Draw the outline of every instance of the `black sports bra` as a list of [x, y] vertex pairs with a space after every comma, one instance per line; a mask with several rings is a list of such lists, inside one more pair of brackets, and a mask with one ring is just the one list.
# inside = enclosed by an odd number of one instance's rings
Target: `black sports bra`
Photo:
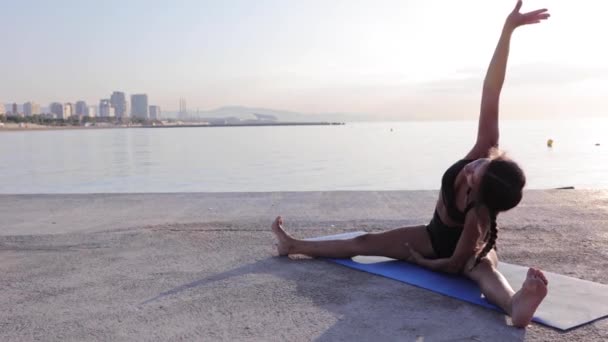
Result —
[[[474, 160], [463, 159], [458, 161], [446, 170], [442, 178], [441, 195], [449, 217], [454, 221], [463, 225], [464, 223], [467, 212], [475, 206], [474, 202], [469, 203], [462, 213], [456, 206], [454, 183], [457, 175], [464, 168], [463, 167]], [[469, 187], [467, 195], [472, 191]]]

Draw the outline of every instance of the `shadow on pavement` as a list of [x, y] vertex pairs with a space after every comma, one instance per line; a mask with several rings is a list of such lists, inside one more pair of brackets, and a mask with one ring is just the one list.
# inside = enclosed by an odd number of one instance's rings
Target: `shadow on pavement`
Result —
[[271, 257], [175, 287], [141, 303], [140, 307], [170, 296], [178, 296], [186, 290], [200, 290], [213, 283], [254, 274], [269, 274], [297, 284], [297, 295], [302, 296], [313, 302], [315, 306], [332, 313], [337, 319], [336, 323], [315, 339], [321, 341], [350, 340], [405, 340], [426, 341], [433, 340], [468, 341], [498, 340], [521, 341], [525, 339], [525, 330], [514, 328], [506, 324], [505, 316], [495, 312], [388, 279], [349, 269], [321, 260], [292, 260], [282, 257]]

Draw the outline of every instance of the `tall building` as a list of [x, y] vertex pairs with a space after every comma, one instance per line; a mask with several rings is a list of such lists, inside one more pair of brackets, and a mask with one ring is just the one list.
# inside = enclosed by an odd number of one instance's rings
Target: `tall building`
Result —
[[99, 108], [99, 116], [102, 117], [112, 117], [115, 115], [115, 111], [111, 104], [111, 103], [110, 99], [103, 99], [100, 101]]
[[23, 106], [23, 111], [25, 116], [30, 116], [34, 115], [41, 114], [40, 107], [40, 105], [33, 102], [25, 102]]
[[184, 98], [180, 98], [179, 101], [179, 109], [178, 118], [184, 120], [182, 119], [187, 119], [188, 115], [186, 103], [186, 101]]
[[80, 116], [78, 117], [88, 116], [88, 109], [87, 105], [85, 101], [77, 101], [75, 105], [75, 115]]
[[116, 91], [114, 92], [113, 92], [110, 99], [111, 105], [115, 110], [115, 113], [116, 117], [120, 118], [124, 117], [128, 117], [127, 104], [125, 93]]
[[92, 117], [98, 116], [97, 115], [97, 107], [95, 106], [88, 106], [87, 111], [87, 116]]
[[159, 106], [152, 105], [150, 106], [149, 107], [149, 115], [150, 119], [156, 120], [160, 120], [161, 116], [161, 110]]
[[4, 103], [0, 103], [0, 115], [4, 115], [5, 113], [5, 107]]
[[64, 118], [68, 118], [74, 115], [74, 107], [72, 103], [65, 103], [63, 108], [64, 112]]
[[58, 119], [66, 119], [66, 117], [64, 117], [64, 111], [62, 103], [54, 102], [50, 104], [49, 108], [51, 113]]
[[19, 115], [18, 106], [16, 103], [13, 103], [12, 106], [12, 115]]
[[148, 96], [145, 94], [136, 94], [131, 96], [131, 113], [132, 117], [135, 117], [143, 119], [149, 119], [148, 104]]

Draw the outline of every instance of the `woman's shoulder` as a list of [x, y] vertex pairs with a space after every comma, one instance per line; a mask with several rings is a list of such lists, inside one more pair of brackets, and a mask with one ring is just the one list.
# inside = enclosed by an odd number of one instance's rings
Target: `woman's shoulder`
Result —
[[473, 161], [482, 158], [488, 158], [496, 155], [501, 154], [501, 152], [497, 144], [492, 146], [476, 144], [462, 160], [468, 160]]

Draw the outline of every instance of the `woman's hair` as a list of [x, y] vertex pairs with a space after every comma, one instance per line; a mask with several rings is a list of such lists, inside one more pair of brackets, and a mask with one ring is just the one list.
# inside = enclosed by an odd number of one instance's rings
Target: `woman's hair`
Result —
[[488, 209], [490, 218], [490, 229], [485, 238], [486, 242], [485, 246], [476, 259], [474, 267], [479, 264], [482, 258], [486, 256], [489, 251], [495, 248], [498, 230], [496, 219], [499, 212], [506, 211], [518, 205], [522, 198], [522, 191], [526, 181], [525, 175], [519, 165], [513, 161], [500, 154], [490, 161], [485, 173], [482, 177], [478, 193], [477, 206], [484, 206]]

